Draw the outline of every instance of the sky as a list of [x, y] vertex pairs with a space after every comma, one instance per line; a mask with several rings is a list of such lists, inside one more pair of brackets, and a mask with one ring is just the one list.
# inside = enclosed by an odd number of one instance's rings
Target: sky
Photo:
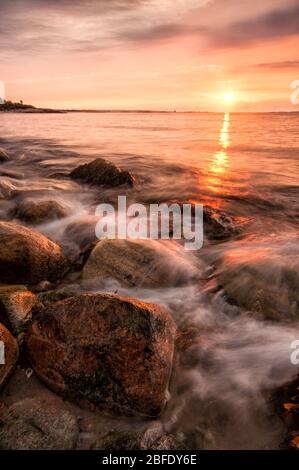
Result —
[[25, 102], [42, 107], [77, 109], [129, 109], [221, 111], [231, 109], [238, 111], [260, 111], [295, 110], [290, 100], [292, 82], [299, 79], [299, 0], [13, 0], [0, 0], [0, 80], [5, 83], [6, 99]]

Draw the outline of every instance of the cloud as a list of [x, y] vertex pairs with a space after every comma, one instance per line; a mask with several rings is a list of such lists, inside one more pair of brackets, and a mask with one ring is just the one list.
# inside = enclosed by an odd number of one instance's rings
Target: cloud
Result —
[[[246, 70], [261, 70], [259, 69], [266, 70], [284, 70], [295, 69], [299, 69], [299, 61], [295, 60], [291, 61], [269, 62], [253, 64], [246, 66]], [[242, 71], [244, 68], [243, 66]]]
[[152, 40], [182, 33], [184, 29], [179, 23], [181, 16], [193, 9], [201, 7], [212, 0], [77, 0], [14, 0], [1, 0], [0, 35], [0, 51], [8, 53], [16, 52], [33, 53], [45, 50], [88, 51], [99, 50], [120, 45], [125, 41], [141, 41]]
[[278, 37], [282, 37], [299, 34], [299, 5], [291, 6], [291, 7], [266, 13], [258, 17], [244, 21], [234, 22], [224, 28], [215, 29], [211, 28], [209, 34], [212, 45], [217, 46], [232, 47], [251, 43], [263, 39], [272, 39]]

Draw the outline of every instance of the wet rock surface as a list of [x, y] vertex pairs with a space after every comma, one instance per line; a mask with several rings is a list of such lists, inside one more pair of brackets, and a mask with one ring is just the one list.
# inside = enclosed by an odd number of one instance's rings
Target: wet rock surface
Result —
[[133, 186], [134, 179], [131, 174], [127, 171], [122, 170], [117, 167], [112, 163], [105, 160], [101, 158], [97, 158], [97, 159], [93, 161], [86, 164], [81, 165], [73, 170], [70, 174], [70, 178], [77, 180], [93, 185], [100, 186], [108, 186], [113, 187], [122, 185], [126, 185]]
[[26, 198], [18, 204], [12, 212], [13, 216], [29, 224], [36, 225], [44, 223], [50, 221], [60, 219], [66, 217], [70, 214], [70, 208], [64, 204], [60, 202], [53, 200], [42, 200], [38, 201], [31, 198]]
[[8, 153], [4, 149], [0, 147], [0, 163], [3, 162], [5, 162], [9, 160], [9, 158]]
[[26, 343], [29, 358], [38, 376], [53, 390], [72, 400], [84, 405], [111, 410], [124, 415], [139, 414], [149, 416], [156, 416], [161, 412], [166, 402], [168, 384], [171, 372], [175, 329], [172, 319], [168, 312], [154, 305], [123, 297], [106, 294], [85, 294], [52, 304], [40, 312], [27, 332]]
[[275, 394], [273, 400], [275, 409], [278, 409], [281, 418], [286, 427], [285, 440], [281, 443], [281, 447], [285, 449], [299, 450], [299, 375], [293, 381], [286, 384], [278, 389]]
[[182, 259], [175, 248], [170, 247], [163, 250], [159, 249], [159, 244], [153, 241], [145, 243], [140, 241], [120, 240], [103, 240], [96, 244], [89, 256], [82, 272], [82, 277], [84, 280], [93, 279], [97, 282], [102, 279], [114, 279], [123, 285], [131, 287], [136, 286], [147, 287], [151, 288], [156, 287], [164, 287], [172, 285], [179, 285], [189, 281], [196, 276], [196, 266]]
[[36, 295], [31, 292], [24, 286], [0, 286], [0, 322], [6, 326], [16, 336], [22, 332], [23, 332], [32, 317], [32, 310], [41, 306]]
[[43, 292], [40, 292], [38, 295], [39, 300], [45, 305], [51, 304], [51, 303], [66, 299], [67, 298], [75, 296], [79, 293], [80, 293], [80, 285], [75, 284], [71, 284], [63, 287], [60, 287], [56, 289], [50, 289]]
[[0, 241], [1, 245], [0, 258], [0, 279], [2, 282], [17, 283], [37, 283], [42, 280], [47, 279], [52, 280], [63, 276], [67, 269], [68, 265], [67, 261], [59, 246], [41, 234], [35, 231], [17, 224], [9, 222], [0, 222]]
[[59, 401], [54, 398], [45, 400], [38, 397], [22, 399], [9, 406], [0, 405], [0, 449], [5, 450], [68, 450], [73, 449], [78, 438], [78, 426], [76, 417], [69, 411], [61, 407]]
[[79, 220], [74, 221], [67, 225], [64, 233], [67, 238], [78, 245], [82, 250], [92, 243], [98, 240], [95, 233], [96, 225], [100, 217], [90, 215], [90, 216], [83, 217]]
[[4, 353], [4, 358], [5, 364], [0, 363], [0, 389], [3, 387], [14, 370], [19, 356], [19, 350], [18, 345], [16, 340], [7, 329], [5, 326], [0, 323], [0, 340], [4, 345], [4, 352], [3, 350], [0, 352]]
[[14, 193], [17, 188], [16, 184], [15, 183], [11, 178], [5, 177], [1, 177], [0, 180], [0, 199], [10, 199]]
[[145, 429], [141, 430], [140, 429], [134, 430], [115, 430], [104, 433], [97, 438], [93, 446], [93, 449], [102, 450], [126, 450], [124, 451], [133, 450], [180, 450], [185, 449], [185, 445], [177, 439], [176, 435], [169, 434], [163, 430], [161, 423], [157, 422]]
[[205, 235], [211, 240], [219, 240], [217, 241], [225, 240], [231, 238], [240, 234], [241, 232], [242, 225], [237, 223], [238, 222], [228, 215], [213, 208], [205, 205], [203, 209], [203, 226]]
[[[299, 293], [298, 289], [299, 279], [299, 266], [298, 257], [294, 256], [294, 252], [289, 252], [290, 248], [287, 244], [278, 246], [273, 257], [273, 247], [261, 244], [252, 244], [251, 248], [247, 246], [237, 248], [227, 251], [217, 276], [219, 284], [223, 287], [229, 298], [240, 306], [248, 310], [255, 312], [264, 319], [289, 321], [299, 316]], [[298, 253], [298, 246], [296, 250]]]

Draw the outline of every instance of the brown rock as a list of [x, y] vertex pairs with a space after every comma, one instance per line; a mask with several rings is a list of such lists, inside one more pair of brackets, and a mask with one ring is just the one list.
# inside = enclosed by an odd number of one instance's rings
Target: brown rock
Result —
[[17, 224], [9, 222], [0, 222], [0, 242], [1, 246], [0, 257], [0, 281], [4, 282], [21, 283], [37, 283], [42, 280], [46, 279], [51, 280], [61, 277], [65, 272], [67, 268], [67, 261], [59, 246], [41, 234], [35, 231]]
[[[240, 246], [226, 252], [217, 276], [218, 282], [224, 289], [229, 298], [238, 305], [257, 314], [264, 319], [276, 320], [298, 318], [299, 312], [299, 293], [298, 289], [299, 277], [298, 246], [294, 245], [291, 250], [287, 244], [276, 245], [252, 243], [251, 245]], [[292, 242], [290, 238], [290, 247]]]
[[0, 197], [3, 199], [10, 199], [17, 188], [17, 187], [14, 182], [10, 178], [2, 177], [0, 179]]
[[9, 160], [9, 157], [6, 151], [2, 148], [0, 148], [0, 163], [3, 162], [5, 162]]
[[230, 238], [239, 234], [241, 225], [239, 225], [229, 216], [222, 212], [220, 212], [209, 206], [204, 206], [203, 211], [203, 224], [204, 232], [207, 237], [212, 240], [224, 240]]
[[151, 425], [147, 428], [142, 430], [114, 430], [104, 433], [98, 437], [93, 446], [93, 449], [102, 450], [126, 450], [181, 450], [186, 449], [184, 445], [178, 441], [174, 435], [166, 433], [163, 430], [162, 424], [158, 422]]
[[31, 292], [24, 286], [0, 286], [0, 322], [4, 324], [16, 336], [26, 329], [26, 326], [31, 319], [31, 313], [33, 308], [36, 307], [41, 306], [36, 295]]
[[78, 426], [76, 417], [69, 411], [60, 407], [58, 400], [54, 399], [50, 401], [37, 398], [26, 398], [7, 407], [3, 406], [0, 410], [0, 449], [5, 450], [64, 450], [73, 449], [78, 438]]
[[[0, 390], [13, 371], [16, 365], [18, 359], [19, 353], [18, 345], [16, 340], [11, 334], [5, 327], [4, 325], [0, 324]], [[3, 351], [4, 353], [4, 359], [3, 356]]]
[[27, 333], [26, 342], [29, 358], [37, 374], [50, 388], [66, 397], [83, 404], [103, 408], [127, 415], [136, 414], [155, 416], [161, 412], [166, 401], [167, 388], [171, 372], [175, 327], [169, 313], [155, 305], [124, 297], [105, 294], [86, 294], [70, 298], [50, 305], [37, 316]]
[[132, 186], [134, 181], [132, 175], [127, 171], [122, 170], [117, 167], [112, 163], [105, 160], [101, 158], [97, 158], [97, 159], [93, 161], [86, 164], [81, 165], [73, 170], [70, 174], [71, 179], [79, 180], [93, 185], [101, 185], [113, 187], [125, 184]]
[[72, 222], [66, 227], [65, 232], [65, 236], [73, 242], [77, 244], [82, 250], [92, 243], [98, 240], [95, 233], [96, 225], [99, 219], [99, 216], [87, 216], [80, 219], [81, 220], [76, 220]]
[[60, 219], [69, 215], [70, 215], [70, 208], [63, 204], [54, 200], [46, 200], [36, 201], [30, 198], [26, 198], [14, 209], [12, 215], [17, 218], [29, 224], [33, 224], [35, 225], [45, 223], [45, 222]]
[[82, 278], [85, 280], [103, 280], [109, 278], [117, 280], [122, 285], [131, 287], [135, 286], [152, 288], [183, 284], [195, 278], [197, 271], [195, 264], [183, 257], [180, 251], [170, 245], [164, 245], [154, 241], [146, 241], [146, 242], [126, 240], [116, 240], [106, 239], [101, 241], [95, 246], [90, 254], [82, 272]]
[[45, 305], [62, 300], [66, 299], [67, 298], [75, 296], [79, 293], [80, 293], [80, 285], [76, 284], [72, 284], [57, 289], [53, 289], [42, 292], [38, 294], [38, 297], [41, 302]]

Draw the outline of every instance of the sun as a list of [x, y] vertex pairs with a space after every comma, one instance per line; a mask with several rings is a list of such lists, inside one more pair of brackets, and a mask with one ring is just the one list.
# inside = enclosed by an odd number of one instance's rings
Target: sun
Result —
[[223, 95], [223, 99], [226, 103], [231, 104], [235, 102], [236, 96], [235, 92], [231, 91], [225, 91]]

